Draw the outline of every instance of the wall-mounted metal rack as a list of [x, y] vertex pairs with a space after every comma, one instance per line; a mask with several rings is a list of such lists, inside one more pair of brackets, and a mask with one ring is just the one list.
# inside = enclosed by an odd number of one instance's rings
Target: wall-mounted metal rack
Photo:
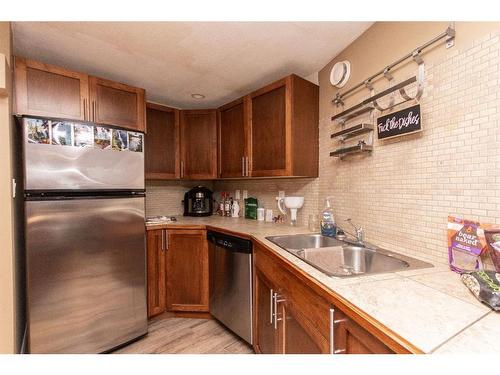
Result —
[[[338, 92], [332, 102], [338, 106], [344, 106], [344, 99], [360, 89], [365, 88], [370, 91], [370, 97], [351, 107], [331, 117], [331, 121], [336, 121], [341, 125], [343, 129], [331, 134], [331, 138], [338, 138], [342, 144], [348, 139], [365, 133], [369, 133], [368, 142], [361, 140], [355, 146], [344, 146], [330, 153], [330, 156], [342, 159], [347, 155], [357, 153], [373, 151], [373, 135], [374, 125], [363, 123], [345, 129], [346, 122], [364, 114], [370, 113], [370, 118], [374, 109], [376, 109], [382, 112], [405, 102], [412, 100], [418, 100], [422, 96], [424, 87], [425, 69], [424, 62], [421, 56], [422, 51], [439, 41], [445, 39], [447, 48], [454, 46], [455, 30], [450, 26], [442, 33], [426, 43], [417, 48], [343, 93]], [[399, 83], [394, 84], [394, 79], [391, 70], [409, 59], [412, 59], [418, 66], [417, 74]], [[389, 87], [381, 92], [376, 93], [372, 82], [382, 75], [389, 82]], [[390, 95], [389, 103], [384, 108], [377, 100]], [[416, 92], [412, 95], [408, 94], [407, 87], [416, 83]], [[396, 91], [400, 93], [401, 101], [396, 103], [395, 96]]]
[[363, 141], [359, 141], [357, 145], [353, 146], [340, 148], [332, 152], [330, 152], [330, 156], [334, 157], [338, 157], [341, 159], [350, 154], [354, 154], [364, 152], [368, 152], [373, 150], [373, 146], [367, 144]]
[[440, 40], [445, 39], [446, 43], [446, 48], [449, 48], [454, 45], [455, 29], [450, 26], [445, 31], [426, 43], [416, 48], [416, 49], [390, 64], [384, 68], [346, 91], [342, 93], [338, 92], [332, 102], [338, 106], [339, 106], [344, 104], [342, 100], [362, 87], [368, 87], [374, 79], [382, 75], [386, 77], [390, 76], [390, 70], [411, 58], [416, 60], [420, 57], [420, 53]]
[[338, 114], [331, 117], [331, 121], [335, 120], [341, 123], [344, 123], [349, 120], [362, 114], [375, 109], [374, 102], [379, 99], [405, 87], [417, 81], [417, 77], [414, 76], [412, 77], [368, 98], [357, 104], [343, 111]]
[[342, 141], [346, 141], [344, 140], [366, 133], [373, 131], [374, 128], [372, 124], [361, 123], [361, 124], [356, 125], [331, 134], [331, 138], [335, 138], [340, 137], [341, 142]]

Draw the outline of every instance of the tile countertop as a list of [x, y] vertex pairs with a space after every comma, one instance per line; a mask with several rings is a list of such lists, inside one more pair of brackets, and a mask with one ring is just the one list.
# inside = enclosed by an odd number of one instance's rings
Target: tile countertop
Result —
[[266, 236], [310, 233], [306, 227], [292, 227], [286, 224], [276, 224], [238, 218], [212, 217], [179, 217], [177, 222], [165, 224], [147, 224], [147, 229], [198, 227], [209, 226], [258, 240], [332, 291], [343, 297], [403, 338], [426, 353], [450, 353], [493, 352], [500, 353], [500, 346], [496, 345], [500, 334], [500, 313], [495, 312], [477, 300], [462, 283], [458, 274], [453, 272], [445, 265], [437, 264], [432, 268], [347, 278], [329, 277], [266, 239]]

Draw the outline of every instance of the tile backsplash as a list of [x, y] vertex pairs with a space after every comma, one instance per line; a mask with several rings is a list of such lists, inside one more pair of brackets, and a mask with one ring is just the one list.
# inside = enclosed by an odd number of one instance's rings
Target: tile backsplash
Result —
[[166, 215], [173, 216], [177, 216], [182, 215], [184, 210], [182, 201], [184, 197], [185, 192], [196, 186], [201, 185], [213, 190], [213, 181], [158, 181], [148, 180], [146, 183], [146, 216]]
[[285, 192], [285, 196], [301, 196], [305, 197], [304, 206], [299, 210], [297, 215], [298, 225], [307, 225], [308, 214], [318, 214], [317, 190], [318, 192], [318, 179], [312, 178], [301, 178], [297, 179], [287, 178], [281, 178], [279, 179], [239, 180], [229, 180], [223, 181], [219, 180], [214, 182], [214, 188], [216, 192], [216, 199], [220, 199], [220, 192], [225, 191], [229, 192], [230, 196], [234, 197], [235, 190], [239, 189], [242, 195], [243, 190], [248, 190], [248, 197], [254, 197], [258, 199], [259, 207], [263, 207], [266, 209], [272, 209], [274, 216], [280, 214], [276, 199], [280, 190]]

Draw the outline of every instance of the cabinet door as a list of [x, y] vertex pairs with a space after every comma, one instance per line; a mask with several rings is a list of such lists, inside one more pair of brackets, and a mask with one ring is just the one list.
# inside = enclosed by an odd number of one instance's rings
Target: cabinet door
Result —
[[256, 271], [254, 278], [254, 285], [255, 289], [254, 298], [254, 348], [257, 353], [272, 354], [282, 353], [279, 348], [279, 339], [278, 330], [274, 329], [273, 304], [273, 294], [275, 291], [270, 285], [270, 284], [260, 272]]
[[168, 310], [178, 311], [209, 312], [209, 299], [208, 258], [208, 244], [205, 230], [167, 230], [167, 248], [166, 259], [167, 281], [167, 306]]
[[146, 179], [172, 179], [179, 178], [180, 174], [179, 147], [179, 110], [150, 103], [147, 103], [147, 108], [146, 115], [148, 132], [145, 136], [145, 171]]
[[80, 120], [88, 120], [89, 95], [88, 88], [88, 76], [82, 73], [74, 72], [55, 66], [19, 57], [15, 57], [15, 113], [22, 115], [29, 115], [53, 117]]
[[147, 278], [148, 318], [160, 314], [166, 310], [166, 297], [165, 278], [166, 274], [165, 263], [165, 230], [151, 230], [147, 232]]
[[289, 174], [291, 167], [291, 162], [289, 157], [291, 145], [290, 141], [291, 137], [291, 128], [290, 119], [291, 103], [286, 99], [290, 97], [286, 78], [272, 85], [251, 94], [251, 150], [250, 167], [252, 176], [281, 176]]
[[181, 120], [180, 124], [181, 132], [181, 178], [188, 179], [213, 179], [217, 177], [217, 142], [216, 119], [216, 110], [190, 110], [186, 111], [181, 111]]
[[91, 104], [90, 109], [92, 121], [99, 123], [113, 125], [143, 132], [145, 131], [145, 91], [142, 89], [107, 80], [95, 77], [90, 77], [89, 81], [90, 87], [90, 98]]
[[230, 104], [219, 109], [218, 137], [219, 163], [219, 177], [223, 178], [228, 177], [245, 177], [247, 172], [246, 167], [247, 148], [246, 119], [245, 102], [241, 99], [236, 102]]
[[348, 317], [344, 317], [339, 323], [335, 324], [335, 350], [337, 353], [354, 354], [394, 354], [394, 352]]
[[[329, 342], [313, 323], [298, 311], [294, 307], [292, 303], [285, 301], [280, 306], [281, 313], [282, 318], [284, 315], [283, 334], [283, 349], [285, 354], [328, 354], [330, 350]], [[325, 315], [329, 313], [326, 310]]]

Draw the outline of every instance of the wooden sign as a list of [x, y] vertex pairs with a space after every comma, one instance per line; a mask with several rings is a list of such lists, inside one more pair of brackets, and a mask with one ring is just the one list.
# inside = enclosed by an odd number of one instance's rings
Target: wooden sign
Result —
[[381, 117], [377, 118], [377, 129], [378, 139], [385, 139], [408, 134], [417, 132], [422, 130], [421, 123], [421, 118], [420, 105], [416, 105]]

